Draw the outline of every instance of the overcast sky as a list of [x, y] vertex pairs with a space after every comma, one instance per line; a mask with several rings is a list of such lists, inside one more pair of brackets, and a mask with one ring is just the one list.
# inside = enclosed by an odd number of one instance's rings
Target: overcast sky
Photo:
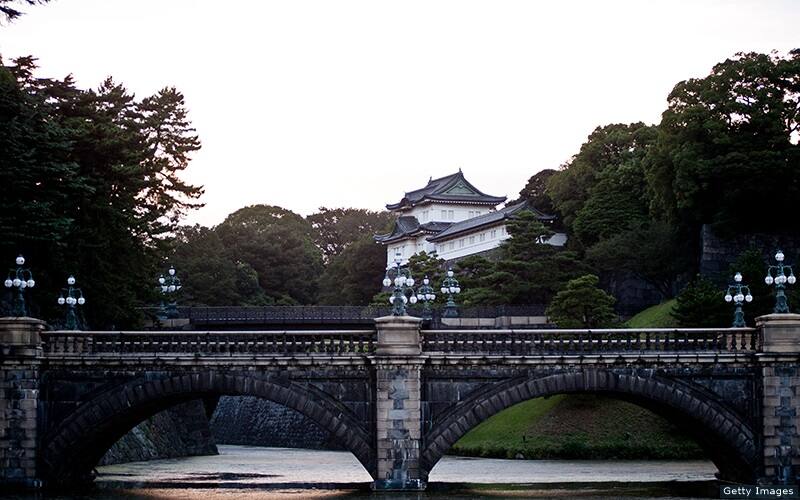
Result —
[[740, 51], [785, 51], [799, 46], [800, 8], [797, 1], [434, 1], [272, 1], [56, 0], [45, 6], [25, 7], [26, 15], [10, 25], [0, 27], [0, 53], [5, 59], [30, 54], [38, 57], [42, 75], [60, 78], [72, 72], [81, 87], [95, 87], [110, 74], [141, 98], [171, 84], [182, 91], [203, 144], [184, 177], [206, 187], [205, 208], [189, 216], [189, 221], [213, 226], [238, 207], [258, 203], [279, 205], [307, 216], [321, 206], [379, 209], [435, 177], [463, 169], [469, 180], [488, 194], [515, 196], [532, 174], [544, 168], [556, 168], [575, 153], [595, 126], [617, 122], [658, 122], [670, 90], [679, 80], [707, 75], [712, 65]]

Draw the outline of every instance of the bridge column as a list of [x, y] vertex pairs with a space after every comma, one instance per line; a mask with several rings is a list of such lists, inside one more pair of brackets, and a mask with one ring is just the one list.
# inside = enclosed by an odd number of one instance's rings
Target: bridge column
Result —
[[45, 323], [37, 319], [24, 317], [16, 318], [0, 318], [0, 487], [18, 487], [37, 488], [42, 485], [37, 476], [37, 442], [39, 383], [39, 371], [42, 354], [41, 340], [39, 334], [45, 327]]
[[425, 480], [421, 475], [419, 464], [422, 423], [421, 412], [421, 372], [423, 361], [421, 356], [420, 329], [421, 319], [407, 316], [390, 316], [376, 319], [378, 339], [375, 359], [376, 381], [376, 460], [376, 479], [373, 484], [375, 490], [420, 490], [425, 488]]
[[757, 356], [761, 366], [762, 388], [762, 437], [761, 441], [763, 461], [762, 482], [769, 484], [797, 484], [800, 467], [800, 417], [798, 410], [800, 406], [800, 314], [772, 314], [756, 318], [757, 327], [761, 330], [762, 346]]

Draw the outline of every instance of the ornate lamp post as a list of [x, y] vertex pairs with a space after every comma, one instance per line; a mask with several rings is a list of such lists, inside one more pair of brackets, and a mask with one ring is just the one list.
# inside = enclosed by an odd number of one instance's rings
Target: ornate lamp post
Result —
[[741, 273], [737, 272], [734, 277], [735, 284], [729, 286], [723, 300], [727, 302], [733, 302], [735, 305], [734, 320], [732, 325], [734, 328], [746, 326], [742, 306], [743, 302], [751, 302], [753, 297], [748, 286], [741, 284], [742, 278]]
[[443, 317], [448, 317], [453, 318], [459, 315], [457, 306], [453, 296], [459, 294], [461, 290], [458, 282], [454, 275], [452, 269], [448, 269], [447, 274], [442, 284], [441, 291], [443, 294], [447, 294], [447, 302], [443, 313]]
[[[775, 313], [790, 313], [786, 297], [784, 292], [786, 284], [792, 285], [796, 283], [796, 278], [793, 273], [791, 266], [785, 265], [783, 263], [785, 257], [782, 251], [778, 250], [775, 255], [776, 265], [769, 265], [768, 272], [764, 282], [768, 285], [774, 285], [776, 292], [776, 304], [774, 310]], [[788, 271], [789, 275], [784, 274]]]
[[[170, 266], [166, 278], [163, 274], [158, 278], [158, 282], [161, 289], [162, 295], [160, 315], [164, 318], [173, 319], [178, 317], [176, 294], [182, 287], [180, 279], [176, 276], [176, 272], [173, 266]], [[168, 303], [165, 308], [165, 299]]]
[[430, 285], [430, 280], [426, 275], [421, 285], [417, 291], [417, 299], [423, 303], [423, 307], [422, 318], [428, 320], [432, 319], [432, 312], [429, 304], [435, 299], [434, 289]]
[[25, 263], [25, 258], [20, 254], [15, 261], [17, 268], [10, 268], [8, 277], [4, 283], [5, 287], [16, 290], [13, 301], [13, 314], [18, 317], [23, 317], [28, 315], [24, 297], [24, 293], [27, 288], [32, 288], [36, 285], [30, 270], [22, 267]]
[[68, 287], [62, 288], [62, 292], [57, 300], [58, 305], [66, 305], [67, 307], [65, 326], [66, 330], [79, 330], [79, 323], [76, 311], [76, 305], [84, 305], [86, 301], [81, 290], [81, 289], [74, 287], [76, 281], [73, 276], [69, 276], [67, 283]]
[[[408, 269], [400, 267], [401, 258], [399, 252], [395, 255], [395, 266], [387, 268], [386, 274], [383, 283], [386, 288], [394, 284], [394, 288], [389, 299], [390, 304], [392, 304], [392, 314], [396, 316], [407, 316], [406, 303], [416, 304], [417, 300], [413, 287], [414, 281]], [[410, 298], [406, 295], [410, 291]]]

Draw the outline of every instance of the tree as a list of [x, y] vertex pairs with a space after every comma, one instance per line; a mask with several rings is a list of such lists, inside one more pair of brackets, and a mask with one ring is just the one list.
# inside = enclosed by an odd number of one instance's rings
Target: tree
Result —
[[[426, 276], [430, 281], [430, 286], [437, 290], [441, 285], [445, 276], [445, 261], [434, 254], [429, 254], [424, 251], [414, 255], [409, 258], [408, 267], [413, 277], [418, 285], [422, 285], [422, 281]], [[438, 290], [437, 292], [437, 302], [441, 299], [438, 294]]]
[[259, 305], [267, 302], [263, 291], [258, 284], [258, 275], [250, 265], [244, 262], [238, 262], [231, 257], [218, 233], [202, 226], [196, 225], [191, 227], [183, 227], [178, 231], [175, 242], [175, 249], [170, 261], [179, 271], [182, 282], [181, 303], [187, 305], [224, 306], [247, 305]]
[[698, 275], [695, 279], [686, 286], [676, 298], [676, 304], [671, 315], [678, 321], [680, 327], [708, 327], [713, 328], [731, 325], [733, 314], [724, 300], [724, 291], [719, 287], [709, 280]]
[[519, 193], [519, 199], [515, 201], [508, 201], [508, 205], [514, 204], [517, 201], [527, 201], [530, 206], [543, 213], [551, 215], [555, 213], [555, 208], [547, 190], [547, 184], [549, 180], [558, 171], [551, 169], [543, 169], [530, 177], [525, 186]]
[[43, 4], [48, 2], [50, 0], [0, 0], [0, 13], [8, 21], [12, 21], [23, 15], [23, 12], [17, 9], [13, 4], [18, 3], [16, 4], [28, 5], [32, 6], [38, 4]]
[[[167, 251], [169, 234], [177, 228], [177, 214], [201, 194], [201, 188], [173, 182], [189, 160], [183, 155], [200, 147], [196, 136], [191, 132], [181, 95], [173, 91], [169, 100], [158, 98], [164, 91], [151, 98], [164, 108], [157, 113], [148, 111], [146, 101], [137, 101], [126, 89], [109, 78], [96, 90], [77, 89], [71, 78], [56, 80], [36, 77], [33, 57], [18, 58], [0, 71], [0, 112], [9, 117], [0, 127], [8, 127], [0, 140], [1, 182], [15, 188], [0, 200], [3, 209], [0, 221], [2, 255], [9, 260], [18, 252], [24, 253], [37, 273], [38, 283], [32, 298], [42, 297], [42, 316], [50, 319], [61, 315], [50, 298], [57, 295], [67, 276], [74, 273], [89, 301], [86, 310], [89, 323], [98, 328], [134, 325], [141, 316], [136, 307], [156, 300], [154, 281], [161, 256]], [[154, 148], [150, 138], [157, 128], [167, 148]], [[170, 193], [179, 193], [182, 202]]]
[[484, 259], [480, 260], [474, 259], [461, 264], [460, 270], [470, 269], [463, 288], [463, 300], [465, 304], [498, 305], [502, 304], [515, 305], [542, 304], [548, 303], [565, 282], [580, 275], [584, 269], [573, 252], [565, 251], [544, 243], [553, 234], [529, 211], [520, 211], [508, 223], [508, 230], [512, 237], [501, 244], [499, 260], [492, 263]]
[[800, 195], [800, 147], [798, 143], [800, 119], [800, 50], [794, 50], [784, 57], [774, 54], [741, 53], [714, 66], [708, 77], [683, 81], [675, 86], [668, 98], [668, 109], [663, 113], [656, 142], [647, 156], [646, 174], [652, 201], [652, 211], [680, 229], [687, 235], [696, 235], [701, 224], [711, 224], [717, 234], [749, 232], [789, 232], [799, 230], [800, 222], [793, 214], [793, 203]]
[[[646, 186], [642, 175], [637, 172], [649, 146], [655, 138], [655, 128], [641, 123], [613, 124], [596, 128], [575, 156], [547, 181], [547, 191], [567, 228], [571, 230], [579, 214], [593, 194], [593, 190], [604, 173], [607, 177], [605, 189], [618, 185], [623, 188], [617, 192], [617, 196], [628, 195], [630, 199], [629, 203], [640, 203], [646, 210], [647, 202], [640, 197]], [[624, 219], [616, 221], [622, 227], [626, 227], [628, 220]], [[612, 172], [618, 169], [622, 170], [617, 176]], [[596, 209], [590, 213], [597, 214]]]
[[313, 237], [315, 244], [320, 250], [326, 263], [339, 254], [351, 244], [358, 241], [366, 235], [376, 234], [386, 229], [391, 221], [390, 213], [386, 212], [375, 212], [363, 209], [349, 208], [330, 209], [325, 207], [320, 207], [318, 212], [307, 217], [314, 231]]
[[564, 288], [556, 294], [547, 310], [547, 314], [550, 320], [562, 328], [599, 328], [610, 327], [615, 323], [616, 317], [613, 307], [615, 301], [614, 297], [608, 294], [598, 287], [599, 279], [596, 275], [587, 274], [569, 281]]
[[322, 271], [321, 255], [313, 243], [311, 225], [299, 215], [284, 208], [266, 205], [253, 205], [238, 210], [227, 217], [224, 222], [215, 228], [233, 260], [245, 263], [252, 267], [258, 275], [258, 283], [270, 301], [281, 303], [312, 304], [316, 302], [318, 289], [318, 279]]
[[675, 282], [679, 274], [691, 265], [687, 258], [689, 252], [673, 228], [662, 222], [652, 222], [648, 224], [643, 224], [603, 240], [589, 248], [586, 253], [586, 262], [599, 272], [628, 271], [655, 287], [664, 297], [672, 297], [675, 293]]
[[368, 305], [376, 291], [380, 288], [386, 265], [386, 256], [385, 247], [375, 242], [371, 236], [365, 236], [350, 244], [340, 253], [332, 257], [320, 279], [319, 303], [325, 305]]

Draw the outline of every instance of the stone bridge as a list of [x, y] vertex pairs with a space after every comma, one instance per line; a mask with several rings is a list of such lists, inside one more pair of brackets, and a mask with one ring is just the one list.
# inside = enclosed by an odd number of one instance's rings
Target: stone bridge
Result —
[[649, 408], [690, 432], [716, 464], [722, 479], [744, 482], [795, 483], [799, 440], [797, 420], [800, 343], [800, 315], [772, 315], [759, 318], [756, 329], [474, 330], [421, 330], [418, 317], [378, 317], [373, 330], [268, 331], [95, 332], [47, 331], [44, 323], [31, 318], [0, 318], [0, 484], [35, 488], [70, 486], [91, 481], [93, 468], [111, 445], [142, 420], [183, 401], [223, 395], [249, 395], [264, 398], [296, 410], [332, 434], [372, 474], [375, 489], [422, 489], [433, 466], [463, 434], [495, 413], [530, 398], [567, 393], [601, 393]]

